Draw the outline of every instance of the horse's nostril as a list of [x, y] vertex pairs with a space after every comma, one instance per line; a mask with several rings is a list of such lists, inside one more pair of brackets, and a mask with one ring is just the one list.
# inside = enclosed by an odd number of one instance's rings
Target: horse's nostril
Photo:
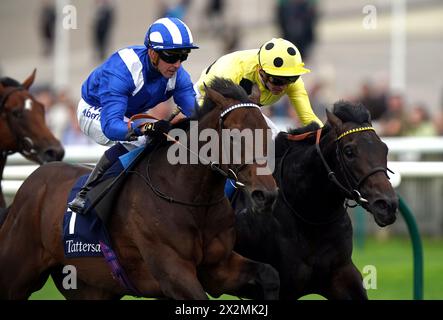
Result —
[[254, 190], [251, 194], [252, 199], [258, 204], [267, 207], [272, 206], [275, 202], [278, 194], [277, 190], [270, 191], [264, 190]]
[[263, 191], [259, 190], [254, 190], [251, 194], [252, 199], [256, 201], [256, 202], [260, 202], [260, 203], [265, 201], [265, 195]]
[[374, 202], [374, 207], [375, 205], [378, 209], [385, 210], [387, 209], [389, 205], [388, 204], [385, 200], [378, 200]]
[[64, 156], [64, 149], [62, 148], [49, 148], [44, 151], [44, 158], [47, 162], [56, 161], [62, 160]]
[[374, 205], [377, 209], [385, 211], [394, 212], [397, 210], [398, 206], [398, 205], [397, 201], [389, 199], [379, 199], [374, 202]]

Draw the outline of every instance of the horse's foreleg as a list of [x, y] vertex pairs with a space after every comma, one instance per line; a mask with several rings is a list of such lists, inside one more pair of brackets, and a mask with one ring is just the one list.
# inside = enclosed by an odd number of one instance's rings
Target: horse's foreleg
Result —
[[278, 299], [280, 285], [278, 272], [270, 265], [253, 261], [243, 257], [233, 251], [226, 260], [219, 264], [202, 267], [199, 273], [201, 279], [204, 286], [211, 295], [217, 297], [224, 293], [244, 297], [255, 299], [262, 299], [271, 300]]
[[[151, 273], [158, 283], [163, 295], [168, 298], [183, 300], [207, 300], [208, 298], [202, 286], [198, 280], [196, 274], [196, 270], [194, 262], [185, 260], [174, 250], [167, 246], [157, 246], [155, 252], [146, 252], [142, 253], [144, 260], [148, 265]], [[141, 290], [143, 294], [143, 288], [137, 288]]]
[[47, 262], [39, 257], [39, 253], [34, 254], [30, 253], [25, 256], [20, 255], [15, 252], [9, 252], [6, 254], [0, 253], [0, 259], [2, 266], [0, 274], [0, 299], [21, 300], [28, 299], [32, 293], [41, 289], [46, 282], [49, 275], [47, 268]]
[[363, 286], [363, 282], [361, 274], [352, 262], [344, 267], [335, 270], [331, 278], [331, 282], [329, 287], [322, 294], [325, 298], [335, 300], [366, 300], [368, 299], [366, 291]]

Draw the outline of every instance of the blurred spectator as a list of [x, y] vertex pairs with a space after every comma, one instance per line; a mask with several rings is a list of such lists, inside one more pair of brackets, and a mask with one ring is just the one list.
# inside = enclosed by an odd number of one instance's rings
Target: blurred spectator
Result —
[[223, 27], [224, 32], [222, 34], [222, 54], [227, 54], [235, 51], [239, 49], [239, 46], [241, 37], [241, 33], [240, 29], [238, 25], [232, 24], [234, 25], [228, 26]]
[[365, 81], [361, 87], [359, 96], [356, 99], [357, 101], [362, 103], [369, 111], [371, 115], [371, 120], [378, 120], [387, 110], [386, 99], [386, 93], [384, 92], [378, 93], [371, 82]]
[[78, 123], [77, 116], [77, 107], [67, 95], [66, 97], [61, 99], [62, 101], [66, 101], [67, 110], [69, 114], [69, 126], [67, 126], [63, 136], [63, 140], [62, 141], [64, 145], [92, 145], [96, 143], [82, 132]]
[[45, 112], [54, 104], [54, 100], [55, 100], [53, 91], [52, 90], [49, 85], [44, 85], [42, 86], [36, 86], [31, 88], [31, 92], [34, 96], [36, 100], [43, 104], [45, 108]]
[[314, 112], [321, 121], [324, 122], [326, 121], [326, 109], [333, 101], [328, 91], [327, 84], [325, 81], [316, 81], [313, 85], [309, 91], [309, 95], [312, 107]]
[[50, 0], [45, 0], [42, 5], [40, 13], [39, 22], [39, 32], [42, 39], [44, 48], [43, 49], [43, 53], [46, 57], [53, 53], [55, 34], [56, 13], [55, 4]]
[[164, 17], [172, 17], [177, 18], [183, 21], [185, 17], [188, 9], [191, 3], [191, 0], [180, 0], [179, 3], [173, 6], [169, 6], [169, 7], [163, 4], [163, 11], [161, 15], [159, 16]]
[[436, 131], [436, 134], [440, 136], [443, 136], [443, 111], [438, 111], [433, 117], [433, 124]]
[[93, 28], [93, 42], [97, 57], [99, 61], [103, 61], [107, 55], [108, 48], [110, 35], [113, 27], [114, 21], [114, 8], [112, 2], [109, 0], [96, 0], [96, 9], [94, 17]]
[[56, 98], [53, 104], [49, 105], [46, 112], [46, 121], [48, 126], [51, 130], [57, 139], [59, 139], [63, 144], [64, 140], [64, 136], [71, 124], [70, 109], [72, 103], [68, 97], [66, 91], [61, 91]]
[[317, 5], [316, 0], [279, 0], [277, 7], [277, 21], [281, 30], [282, 37], [294, 43], [299, 49], [305, 60], [309, 59], [310, 49], [315, 39], [315, 27], [317, 20]]
[[403, 96], [399, 94], [392, 94], [388, 99], [387, 106], [387, 110], [382, 116], [379, 120], [380, 128], [380, 136], [398, 136], [403, 135], [407, 127], [407, 121], [406, 117], [405, 104]]
[[443, 136], [443, 89], [440, 103], [440, 108], [436, 113], [433, 118], [434, 127], [435, 127], [437, 135], [442, 136]]
[[160, 103], [156, 106], [148, 111], [148, 114], [158, 119], [166, 119], [172, 114], [173, 110], [173, 100], [168, 100]]
[[404, 134], [408, 136], [434, 136], [438, 133], [432, 122], [428, 111], [424, 104], [417, 103], [408, 114], [408, 121], [407, 126], [405, 129]]
[[224, 25], [224, 21], [223, 17], [225, 6], [225, 1], [223, 0], [210, 0], [208, 1], [207, 2], [206, 13], [206, 17], [207, 19], [210, 23], [209, 27], [211, 28], [211, 31], [218, 35], [223, 33]]

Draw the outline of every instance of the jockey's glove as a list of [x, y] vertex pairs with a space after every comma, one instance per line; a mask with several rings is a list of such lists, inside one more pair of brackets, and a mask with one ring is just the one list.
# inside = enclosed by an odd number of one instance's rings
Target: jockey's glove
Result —
[[159, 120], [155, 122], [147, 122], [140, 124], [135, 123], [135, 122], [131, 124], [131, 128], [126, 136], [126, 140], [131, 141], [137, 140], [138, 136], [146, 135], [152, 138], [159, 138], [161, 139], [166, 138], [163, 133], [168, 133], [170, 129], [170, 125], [169, 121], [163, 120]]
[[146, 135], [152, 138], [166, 138], [164, 134], [164, 133], [168, 133], [170, 129], [170, 125], [169, 121], [163, 120], [159, 120], [155, 122], [148, 122], [139, 127], [142, 134]]

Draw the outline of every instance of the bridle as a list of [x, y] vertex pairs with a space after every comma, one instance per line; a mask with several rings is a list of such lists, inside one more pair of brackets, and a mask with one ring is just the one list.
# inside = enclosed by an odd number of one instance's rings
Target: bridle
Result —
[[[219, 164], [212, 162], [208, 163], [213, 171], [214, 170], [226, 178], [233, 181], [233, 187], [241, 189], [245, 187], [245, 184], [239, 181], [238, 176], [239, 172], [243, 169], [248, 165], [247, 163], [241, 164], [237, 167], [235, 169], [227, 168], [227, 170], [223, 170]], [[219, 132], [220, 138], [222, 135], [222, 131], [224, 127], [224, 122], [229, 114], [234, 110], [241, 108], [258, 108], [260, 111], [260, 107], [256, 104], [252, 103], [240, 103], [232, 106], [221, 112], [219, 119]]]
[[[316, 138], [315, 147], [318, 154], [327, 173], [328, 179], [332, 182], [344, 193], [346, 198], [345, 205], [346, 208], [359, 205], [363, 207], [368, 204], [368, 200], [362, 197], [359, 189], [361, 186], [369, 177], [378, 172], [384, 172], [388, 179], [387, 171], [393, 172], [386, 167], [375, 167], [358, 179], [351, 171], [344, 161], [342, 149], [338, 146], [342, 138], [348, 135], [365, 131], [376, 131], [373, 127], [367, 126], [365, 127], [360, 127], [348, 130], [339, 135], [335, 140], [336, 146], [336, 152], [340, 168], [342, 170], [344, 179], [347, 186], [345, 186], [338, 180], [334, 171], [332, 171], [323, 154], [320, 147], [320, 139], [322, 131], [322, 128], [317, 130], [298, 135], [287, 135], [287, 140], [300, 141], [315, 134]], [[282, 170], [284, 163], [284, 161], [290, 150], [290, 148], [288, 148], [280, 160], [279, 177], [282, 197], [287, 206], [303, 221], [310, 224], [317, 225], [329, 224], [340, 218], [340, 216], [334, 217], [329, 221], [323, 222], [313, 222], [298, 214], [288, 201], [284, 193]], [[349, 204], [349, 201], [354, 201], [356, 204]]]
[[0, 102], [0, 115], [4, 114], [6, 115], [6, 119], [13, 134], [17, 142], [17, 150], [8, 150], [2, 151], [2, 156], [5, 157], [9, 155], [16, 153], [14, 152], [19, 152], [26, 156], [36, 155], [37, 153], [34, 147], [34, 142], [30, 137], [26, 136], [22, 137], [14, 130], [15, 126], [11, 125], [5, 106], [9, 98], [15, 93], [20, 91], [27, 90], [23, 87], [19, 86], [17, 87], [13, 87], [2, 96]]
[[378, 172], [384, 172], [387, 178], [389, 178], [387, 171], [393, 172], [389, 168], [380, 166], [373, 168], [368, 172], [358, 179], [349, 169], [345, 162], [342, 150], [338, 145], [343, 137], [347, 135], [364, 131], [369, 131], [367, 130], [375, 131], [374, 127], [360, 127], [358, 128], [351, 129], [343, 133], [336, 138], [337, 146], [336, 150], [339, 163], [341, 168], [344, 173], [344, 177], [348, 186], [347, 192], [352, 192], [350, 193], [354, 196], [353, 200], [359, 205], [367, 204], [369, 202], [364, 198], [363, 198], [358, 190], [367, 178]]
[[[153, 184], [151, 180], [149, 170], [151, 158], [158, 146], [157, 144], [156, 148], [149, 153], [146, 168], [146, 174], [145, 176], [136, 171], [130, 171], [133, 173], [142, 178], [144, 181], [157, 196], [169, 202], [194, 207], [208, 207], [219, 203], [225, 199], [224, 194], [221, 198], [209, 203], [200, 203], [177, 200], [161, 191], [156, 187]], [[239, 165], [236, 169], [227, 168], [225, 171], [218, 163], [209, 160], [196, 153], [179, 141], [168, 135], [167, 134], [168, 139], [178, 144], [190, 152], [197, 156], [202, 163], [209, 166], [210, 169], [218, 173], [224, 177], [233, 180], [236, 187], [239, 188], [244, 188], [245, 184], [239, 181], [238, 175], [241, 170], [246, 167], [247, 163]], [[257, 105], [252, 103], [238, 103], [221, 112], [219, 119], [218, 131], [221, 138], [222, 135], [223, 123], [231, 112], [240, 108], [261, 108]]]

